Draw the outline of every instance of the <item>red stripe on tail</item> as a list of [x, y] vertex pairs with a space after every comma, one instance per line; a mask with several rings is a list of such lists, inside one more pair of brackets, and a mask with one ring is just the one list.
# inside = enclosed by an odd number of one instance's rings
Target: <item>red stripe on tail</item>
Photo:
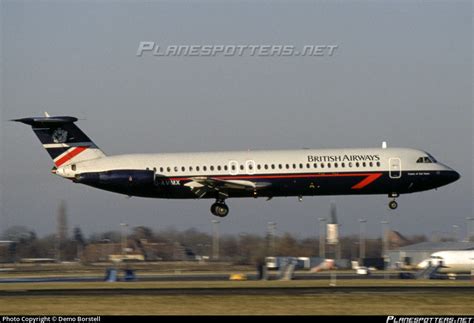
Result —
[[55, 162], [55, 165], [58, 167], [62, 165], [76, 156], [88, 148], [89, 147], [87, 147], [80, 146], [75, 148]]

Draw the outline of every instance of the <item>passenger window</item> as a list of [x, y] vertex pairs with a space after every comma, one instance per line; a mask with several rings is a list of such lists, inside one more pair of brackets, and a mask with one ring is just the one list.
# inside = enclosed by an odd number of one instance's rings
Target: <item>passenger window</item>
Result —
[[286, 164], [286, 169], [289, 169], [290, 167], [290, 165], [288, 164]]
[[244, 170], [244, 165], [240, 165], [240, 170]]
[[321, 163], [321, 168], [324, 168], [325, 165], [323, 164], [325, 163]]
[[313, 166], [315, 168], [317, 168], [317, 163], [314, 163]]
[[260, 170], [261, 169], [261, 165], [259, 164], [257, 164], [257, 169]]
[[184, 172], [185, 172], [185, 168], [184, 166], [180, 169]]
[[349, 162], [348, 166], [351, 168], [352, 168], [352, 162]]
[[176, 165], [174, 168], [175, 173], [176, 172], [178, 172], [178, 167]]
[[160, 167], [160, 173], [163, 173], [164, 170], [163, 167]]
[[338, 168], [338, 163], [335, 163], [334, 166], [336, 168]]
[[193, 167], [191, 166], [189, 166], [189, 171], [193, 171]]
[[219, 171], [221, 171], [221, 166], [219, 164], [217, 167], [218, 172]]
[[235, 160], [230, 160], [228, 163], [228, 164], [230, 171], [229, 170], [230, 175], [237, 175], [239, 172], [239, 163]]
[[171, 172], [171, 168], [169, 167], [167, 167], [167, 172]]
[[294, 164], [292, 165], [293, 169], [296, 169], [296, 164]]
[[369, 166], [372, 167], [373, 167], [373, 163], [371, 162], [369, 162]]
[[279, 164], [278, 167], [280, 169], [282, 169], [282, 164]]
[[275, 165], [273, 164], [271, 164], [271, 168], [274, 169], [275, 169]]
[[227, 165], [224, 165], [224, 170], [227, 171], [228, 169]]
[[266, 163], [264, 166], [264, 169], [268, 169], [268, 165]]
[[[76, 166], [74, 163], [71, 167], [72, 171], [76, 171]], [[147, 169], [148, 169], [148, 168], [147, 167]]]
[[331, 168], [331, 163], [328, 163], [327, 166], [329, 168]]
[[300, 163], [299, 166], [300, 169], [303, 168], [303, 164]]
[[210, 168], [211, 172], [212, 171], [214, 170], [214, 166], [211, 165]]
[[343, 168], [345, 167], [345, 163], [343, 161], [341, 164], [342, 169]]
[[196, 166], [196, 171], [200, 171], [200, 167], [198, 166]]
[[207, 171], [207, 166], [203, 166], [203, 171]]
[[366, 167], [366, 162], [363, 162], [362, 165], [364, 167]]
[[306, 166], [308, 168], [310, 168], [311, 167], [309, 163], [307, 163]]
[[355, 166], [358, 167], [360, 166], [359, 162], [356, 162]]

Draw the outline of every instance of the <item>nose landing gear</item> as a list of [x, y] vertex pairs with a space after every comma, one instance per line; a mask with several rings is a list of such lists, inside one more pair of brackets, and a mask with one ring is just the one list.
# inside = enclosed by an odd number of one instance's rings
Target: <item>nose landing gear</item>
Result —
[[397, 201], [396, 203], [396, 198], [400, 196], [399, 195], [398, 193], [390, 193], [389, 196], [389, 198], [393, 198], [394, 199], [390, 201], [388, 205], [390, 209], [394, 210], [397, 209], [398, 205]]
[[393, 200], [389, 202], [389, 208], [393, 210], [397, 208], [398, 207], [398, 203], [394, 200]]

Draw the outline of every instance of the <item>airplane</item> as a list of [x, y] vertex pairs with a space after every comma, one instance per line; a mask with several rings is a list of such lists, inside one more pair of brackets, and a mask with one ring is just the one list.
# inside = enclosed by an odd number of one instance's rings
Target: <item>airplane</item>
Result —
[[153, 198], [184, 199], [215, 199], [210, 213], [223, 218], [230, 212], [225, 200], [236, 197], [266, 197], [297, 196], [300, 202], [304, 196], [385, 194], [390, 198], [389, 209], [396, 209], [398, 205], [396, 199], [401, 194], [435, 189], [458, 180], [460, 176], [455, 170], [435, 160], [433, 156], [422, 150], [406, 148], [387, 148], [385, 141], [381, 148], [311, 149], [261, 151], [209, 152], [186, 153], [130, 154], [108, 156], [83, 132], [74, 124], [79, 119], [69, 116], [51, 116], [45, 112], [45, 117], [32, 117], [10, 120], [31, 126], [33, 130], [53, 160], [54, 166], [51, 172], [74, 182], [125, 195]]
[[442, 251], [433, 253], [429, 258], [424, 260], [417, 265], [417, 269], [423, 269], [429, 266], [435, 267], [436, 266], [440, 266], [437, 272], [442, 273], [446, 273], [450, 274], [457, 273], [471, 273], [474, 269], [474, 250], [455, 250], [451, 251]]

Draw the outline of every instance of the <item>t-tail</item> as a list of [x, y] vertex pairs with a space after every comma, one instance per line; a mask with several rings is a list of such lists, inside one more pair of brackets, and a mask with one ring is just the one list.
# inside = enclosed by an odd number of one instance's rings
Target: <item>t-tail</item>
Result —
[[74, 117], [66, 116], [49, 116], [46, 112], [44, 117], [32, 117], [12, 120], [10, 121], [20, 122], [31, 126], [33, 130], [53, 160], [56, 167], [65, 166], [73, 163], [105, 157], [105, 155], [94, 143], [87, 135], [74, 124], [78, 119]]

